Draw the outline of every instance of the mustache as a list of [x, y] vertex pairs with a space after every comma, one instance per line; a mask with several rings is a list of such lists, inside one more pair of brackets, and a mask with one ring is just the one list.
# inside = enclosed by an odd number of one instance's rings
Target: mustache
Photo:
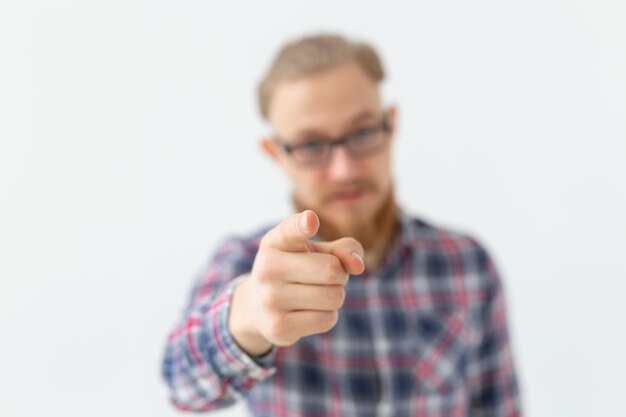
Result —
[[324, 191], [323, 197], [323, 201], [327, 202], [331, 200], [340, 194], [348, 192], [374, 192], [378, 190], [376, 183], [368, 181], [356, 181], [347, 183], [339, 184], [331, 186]]

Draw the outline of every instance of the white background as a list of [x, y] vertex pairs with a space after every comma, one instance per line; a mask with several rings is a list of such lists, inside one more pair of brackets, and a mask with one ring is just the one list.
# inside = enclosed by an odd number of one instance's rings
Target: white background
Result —
[[[257, 115], [254, 92], [257, 82], [277, 48], [290, 37], [317, 30], [336, 30], [371, 42], [380, 49], [390, 75], [384, 89], [387, 102], [400, 105], [400, 126], [394, 156], [399, 199], [410, 211], [436, 223], [475, 234], [491, 250], [502, 272], [508, 297], [513, 341], [528, 415], [582, 417], [622, 414], [626, 372], [626, 260], [626, 9], [624, 1], [595, 0], [451, 1], [293, 1], [225, 2], [190, 0], [63, 1], [5, 1], [0, 7], [0, 416], [173, 416], [159, 372], [166, 334], [178, 319], [195, 274], [224, 235], [248, 231], [289, 213], [288, 184], [258, 150], [257, 138], [269, 129]], [[239, 407], [217, 415], [234, 416], [246, 413]]]

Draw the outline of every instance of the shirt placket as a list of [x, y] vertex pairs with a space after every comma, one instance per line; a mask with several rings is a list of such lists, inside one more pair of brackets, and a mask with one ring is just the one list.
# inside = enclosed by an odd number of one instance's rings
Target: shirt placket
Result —
[[381, 287], [383, 283], [380, 275], [370, 277], [366, 285], [368, 302], [367, 307], [372, 330], [372, 344], [376, 366], [378, 391], [378, 400], [376, 408], [376, 416], [381, 417], [390, 417], [393, 413], [392, 389], [393, 378], [390, 359], [390, 342], [384, 328], [384, 307], [381, 296], [382, 292]]

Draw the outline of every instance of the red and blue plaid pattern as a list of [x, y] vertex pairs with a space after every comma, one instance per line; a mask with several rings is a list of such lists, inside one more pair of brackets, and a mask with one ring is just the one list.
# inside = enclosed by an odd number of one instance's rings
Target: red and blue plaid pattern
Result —
[[383, 266], [373, 273], [351, 276], [346, 288], [346, 300], [336, 326], [328, 333], [302, 338], [294, 346], [274, 348], [265, 358], [253, 359], [243, 352], [232, 339], [227, 328], [227, 317], [232, 291], [240, 276], [250, 271], [264, 230], [251, 237], [227, 239], [198, 279], [182, 321], [169, 336], [163, 366], [163, 375], [169, 387], [173, 403], [182, 410], [206, 411], [229, 406], [239, 399], [245, 399], [253, 415], [278, 417], [401, 416], [443, 417], [478, 416], [511, 417], [520, 415], [519, 392], [509, 343], [504, 298], [499, 276], [487, 252], [473, 238], [435, 227], [399, 211], [401, 231]]

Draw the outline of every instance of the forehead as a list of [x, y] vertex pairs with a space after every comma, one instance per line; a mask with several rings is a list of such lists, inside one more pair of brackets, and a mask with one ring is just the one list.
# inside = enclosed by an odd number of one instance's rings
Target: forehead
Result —
[[323, 73], [303, 77], [279, 84], [275, 90], [269, 111], [269, 119], [275, 130], [281, 135], [287, 137], [295, 135], [304, 130], [314, 130], [329, 134], [337, 134], [348, 125], [358, 116], [368, 113], [374, 115], [381, 113], [381, 107], [379, 89], [377, 84], [357, 63], [349, 63]]

